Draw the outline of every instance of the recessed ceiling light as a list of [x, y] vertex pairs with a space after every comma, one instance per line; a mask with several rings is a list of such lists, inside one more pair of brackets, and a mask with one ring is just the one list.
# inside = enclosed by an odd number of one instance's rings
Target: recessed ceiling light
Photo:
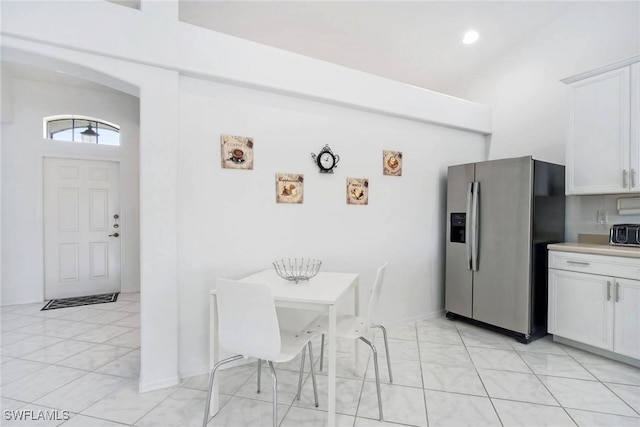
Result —
[[465, 44], [472, 44], [476, 42], [479, 38], [479, 33], [473, 30], [470, 30], [465, 33], [462, 42]]

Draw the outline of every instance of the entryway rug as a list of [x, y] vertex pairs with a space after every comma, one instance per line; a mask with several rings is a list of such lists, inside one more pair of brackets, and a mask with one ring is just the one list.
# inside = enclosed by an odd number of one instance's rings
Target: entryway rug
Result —
[[97, 295], [78, 297], [59, 299], [54, 299], [47, 302], [41, 311], [63, 308], [97, 304], [116, 302], [119, 294], [119, 293], [113, 293]]

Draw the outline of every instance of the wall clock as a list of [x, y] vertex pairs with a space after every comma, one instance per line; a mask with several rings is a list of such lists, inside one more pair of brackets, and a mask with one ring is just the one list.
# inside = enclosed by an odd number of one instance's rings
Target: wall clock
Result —
[[333, 153], [331, 149], [327, 143], [318, 154], [311, 153], [312, 158], [316, 163], [321, 173], [333, 173], [333, 170], [337, 165], [340, 159], [339, 155]]

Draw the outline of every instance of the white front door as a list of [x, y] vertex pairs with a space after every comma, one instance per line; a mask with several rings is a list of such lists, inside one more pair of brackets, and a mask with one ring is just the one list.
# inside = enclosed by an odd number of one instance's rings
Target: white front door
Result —
[[45, 299], [93, 295], [121, 291], [121, 254], [120, 235], [122, 231], [120, 227], [120, 187], [119, 164], [115, 162], [46, 158], [44, 163], [44, 236], [45, 286]]

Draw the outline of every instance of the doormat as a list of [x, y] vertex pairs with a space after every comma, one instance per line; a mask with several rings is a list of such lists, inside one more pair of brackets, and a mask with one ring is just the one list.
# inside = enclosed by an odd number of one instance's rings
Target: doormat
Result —
[[97, 295], [78, 297], [59, 299], [54, 299], [47, 302], [41, 311], [63, 308], [97, 304], [116, 302], [119, 294], [119, 293], [113, 293]]

